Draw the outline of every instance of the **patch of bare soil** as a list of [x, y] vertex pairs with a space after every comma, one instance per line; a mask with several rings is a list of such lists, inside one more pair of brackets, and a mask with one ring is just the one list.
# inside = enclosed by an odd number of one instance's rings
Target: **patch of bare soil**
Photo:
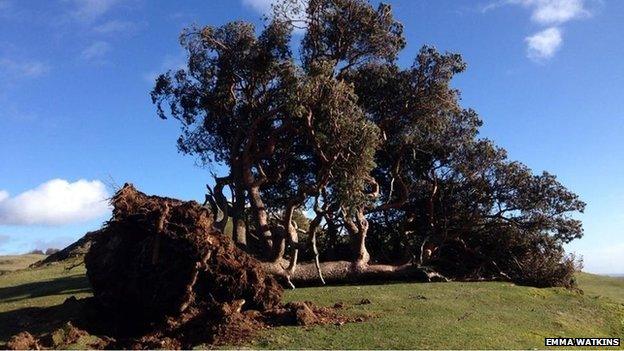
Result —
[[[332, 308], [317, 307], [308, 302], [281, 303], [283, 290], [279, 283], [264, 271], [258, 261], [237, 248], [230, 239], [214, 229], [212, 214], [194, 201], [188, 202], [143, 194], [127, 183], [112, 199], [113, 211], [112, 219], [94, 235], [94, 240], [85, 258], [88, 277], [94, 292], [94, 298], [77, 301], [85, 307], [83, 316], [62, 330], [34, 338], [34, 342], [24, 334], [9, 346], [32, 345], [59, 348], [76, 341], [85, 333], [99, 335], [98, 342], [89, 346], [95, 348], [171, 349], [190, 348], [198, 344], [233, 345], [247, 341], [259, 330], [280, 325], [293, 325], [306, 326], [331, 323], [341, 324], [357, 320], [340, 315]], [[60, 342], [48, 342], [55, 335]]]

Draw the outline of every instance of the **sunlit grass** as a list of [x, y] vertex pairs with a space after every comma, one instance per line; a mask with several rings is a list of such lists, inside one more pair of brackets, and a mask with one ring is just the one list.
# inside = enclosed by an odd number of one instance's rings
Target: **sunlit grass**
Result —
[[[541, 289], [517, 286], [503, 282], [406, 284], [304, 288], [286, 292], [285, 300], [308, 300], [320, 305], [330, 306], [337, 302], [344, 303], [343, 313], [371, 316], [367, 322], [338, 325], [315, 326], [310, 328], [284, 327], [262, 332], [257, 340], [249, 346], [254, 348], [375, 349], [392, 349], [521, 348], [544, 348], [544, 337], [624, 337], [624, 279], [612, 278], [582, 273], [577, 276], [584, 293], [560, 289]], [[19, 319], [20, 311], [33, 307], [58, 306], [69, 296], [84, 297], [91, 294], [83, 265], [69, 269], [73, 263], [66, 263], [35, 269], [29, 269], [3, 274], [0, 278], [0, 341], [6, 341], [11, 331], [17, 330], [14, 319]], [[357, 304], [364, 298], [371, 300], [371, 304]]]

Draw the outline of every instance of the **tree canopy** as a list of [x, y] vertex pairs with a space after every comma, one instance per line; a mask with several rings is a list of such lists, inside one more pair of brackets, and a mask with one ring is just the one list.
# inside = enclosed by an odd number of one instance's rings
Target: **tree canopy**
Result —
[[[406, 44], [402, 25], [394, 18], [390, 5], [380, 4], [376, 9], [366, 0], [281, 0], [261, 30], [246, 22], [231, 22], [220, 27], [194, 26], [183, 30], [179, 40], [189, 56], [186, 68], [160, 75], [151, 94], [160, 118], [178, 120], [182, 129], [178, 142], [179, 151], [197, 157], [205, 167], [220, 163], [229, 172], [215, 177], [215, 187], [209, 187], [206, 202], [220, 218], [218, 224], [223, 231], [228, 220], [233, 222], [233, 239], [241, 246], [269, 263], [289, 281], [297, 275], [298, 256], [313, 255], [320, 280], [324, 269], [320, 261], [347, 260], [353, 274], [401, 272], [405, 266], [432, 266], [452, 277], [464, 279], [487, 276], [500, 277], [535, 285], [568, 285], [573, 262], [564, 256], [562, 245], [583, 235], [582, 225], [572, 214], [583, 211], [585, 204], [547, 172], [537, 175], [520, 162], [508, 160], [505, 150], [478, 136], [482, 121], [474, 110], [461, 107], [459, 91], [451, 86], [452, 78], [467, 68], [459, 53], [441, 53], [431, 46], [423, 46], [409, 67], [400, 67], [396, 58]], [[293, 35], [293, 28], [303, 28], [304, 36]], [[310, 218], [303, 222], [300, 214], [306, 210]], [[337, 266], [328, 264], [327, 276]]]

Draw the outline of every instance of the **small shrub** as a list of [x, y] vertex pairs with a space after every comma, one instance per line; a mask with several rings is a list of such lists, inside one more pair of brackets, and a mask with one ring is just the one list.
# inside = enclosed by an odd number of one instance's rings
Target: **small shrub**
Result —
[[498, 266], [505, 273], [517, 284], [538, 287], [557, 287], [576, 288], [574, 273], [582, 268], [582, 263], [573, 255], [566, 255], [561, 242], [545, 234], [517, 231], [509, 231], [498, 240], [492, 248], [491, 255]]

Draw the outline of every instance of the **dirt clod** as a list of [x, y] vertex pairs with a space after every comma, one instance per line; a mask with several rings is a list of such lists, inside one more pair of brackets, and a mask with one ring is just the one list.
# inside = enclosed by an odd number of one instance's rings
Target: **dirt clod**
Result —
[[54, 349], [62, 349], [67, 347], [76, 343], [83, 337], [89, 336], [89, 333], [73, 326], [71, 322], [67, 322], [64, 326], [50, 333], [47, 337], [43, 339], [43, 345]]
[[311, 308], [304, 302], [292, 302], [288, 304], [287, 303], [286, 307], [291, 309], [295, 312], [296, 320], [296, 324], [302, 326], [307, 326], [312, 325], [318, 322], [317, 317]]
[[369, 299], [365, 298], [363, 300], [362, 298], [358, 304], [359, 305], [366, 305], [371, 304], [371, 301]]
[[29, 333], [24, 331], [16, 335], [12, 336], [7, 345], [7, 349], [14, 350], [39, 350], [40, 348], [37, 341], [34, 336]]

